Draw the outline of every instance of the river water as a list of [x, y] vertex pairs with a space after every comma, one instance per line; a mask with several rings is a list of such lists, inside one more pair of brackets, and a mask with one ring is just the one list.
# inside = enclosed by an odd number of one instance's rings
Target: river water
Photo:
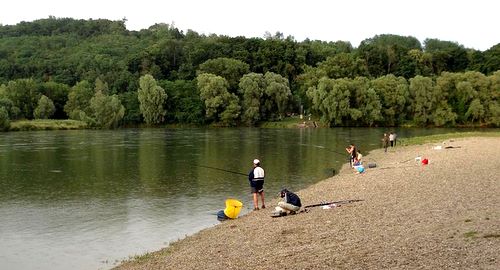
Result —
[[[0, 133], [0, 269], [86, 269], [108, 269], [130, 256], [139, 255], [165, 247], [171, 242], [216, 224], [216, 212], [224, 208], [224, 199], [235, 198], [245, 203], [240, 216], [248, 213], [253, 208], [247, 177], [238, 173], [248, 174], [254, 158], [259, 158], [266, 173], [265, 191], [269, 202], [281, 187], [298, 190], [328, 177], [348, 160], [344, 148], [353, 141], [364, 152], [380, 147], [383, 128], [286, 129], [232, 128], [228, 129], [127, 129], [107, 131], [80, 130], [76, 131], [45, 131]], [[449, 129], [396, 129], [399, 138], [454, 131]]]

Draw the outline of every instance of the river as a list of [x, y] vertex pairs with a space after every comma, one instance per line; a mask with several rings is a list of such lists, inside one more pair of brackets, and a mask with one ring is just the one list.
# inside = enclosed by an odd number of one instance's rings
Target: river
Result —
[[[223, 208], [225, 198], [235, 198], [245, 203], [241, 215], [248, 213], [252, 208], [250, 189], [245, 175], [251, 169], [253, 158], [259, 158], [266, 173], [265, 191], [269, 202], [282, 187], [298, 190], [328, 177], [348, 160], [344, 148], [351, 142], [357, 144], [362, 153], [381, 146], [380, 140], [385, 129], [377, 128], [293, 129], [270, 129], [244, 128], [212, 129], [125, 129], [105, 131], [88, 130], [20, 132], [0, 133], [0, 269], [74, 269], [108, 269], [130, 256], [139, 255], [165, 247], [171, 242], [218, 223], [215, 213]], [[455, 131], [448, 129], [395, 129], [399, 138]]]

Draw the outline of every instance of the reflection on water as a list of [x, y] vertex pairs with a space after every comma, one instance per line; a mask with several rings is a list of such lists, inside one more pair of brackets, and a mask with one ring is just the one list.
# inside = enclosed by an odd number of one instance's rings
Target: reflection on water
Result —
[[[0, 134], [0, 250], [0, 265], [5, 269], [108, 269], [120, 260], [164, 247], [170, 242], [217, 223], [215, 213], [224, 207], [224, 200], [232, 196], [244, 202], [243, 215], [251, 209], [251, 198], [246, 176], [208, 168], [212, 167], [246, 174], [250, 169], [253, 158], [259, 158], [266, 172], [266, 190], [269, 198], [282, 187], [298, 190], [332, 175], [333, 168], [338, 170], [348, 157], [343, 150], [348, 143], [354, 142], [365, 152], [379, 147], [383, 129], [240, 129], [133, 129], [110, 131], [87, 131], [16, 132]], [[450, 132], [444, 129], [397, 129], [400, 138], [424, 134]]]

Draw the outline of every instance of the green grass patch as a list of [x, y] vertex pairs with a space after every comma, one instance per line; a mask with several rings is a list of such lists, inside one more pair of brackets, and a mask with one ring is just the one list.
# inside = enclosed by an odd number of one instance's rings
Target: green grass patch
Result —
[[475, 238], [477, 236], [478, 232], [474, 231], [472, 231], [464, 233], [464, 237], [469, 238]]
[[35, 120], [26, 120], [14, 121], [10, 123], [9, 131], [22, 131], [45, 130], [66, 130], [85, 129], [88, 127], [86, 123], [82, 121], [72, 120], [63, 120], [41, 119]]
[[461, 132], [453, 133], [439, 134], [426, 136], [406, 138], [402, 139], [398, 139], [401, 145], [405, 146], [408, 145], [419, 145], [423, 144], [436, 142], [440, 142], [451, 139], [463, 138], [472, 137], [500, 137], [500, 129], [494, 129], [490, 130], [481, 131], [467, 132]]

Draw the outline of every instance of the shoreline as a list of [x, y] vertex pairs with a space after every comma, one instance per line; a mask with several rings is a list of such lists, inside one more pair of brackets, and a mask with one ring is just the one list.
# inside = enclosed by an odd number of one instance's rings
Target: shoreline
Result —
[[[364, 174], [355, 174], [345, 163], [338, 174], [297, 192], [304, 205], [330, 201], [358, 199], [362, 201], [325, 210], [317, 206], [306, 213], [271, 219], [270, 214], [277, 202], [271, 191], [266, 192], [268, 209], [251, 212], [235, 220], [229, 220], [186, 237], [159, 251], [140, 256], [119, 265], [114, 269], [194, 269], [202, 267], [206, 269], [247, 269], [251, 268], [264, 269], [385, 269], [389, 268], [466, 269], [500, 269], [500, 205], [499, 159], [500, 137], [469, 137], [421, 145], [398, 146], [385, 153], [380, 149], [374, 150], [364, 157], [364, 164], [377, 163], [377, 168], [368, 168]], [[429, 159], [429, 165], [422, 165], [414, 160], [417, 155]], [[443, 146], [441, 150], [433, 149], [435, 145]]]

